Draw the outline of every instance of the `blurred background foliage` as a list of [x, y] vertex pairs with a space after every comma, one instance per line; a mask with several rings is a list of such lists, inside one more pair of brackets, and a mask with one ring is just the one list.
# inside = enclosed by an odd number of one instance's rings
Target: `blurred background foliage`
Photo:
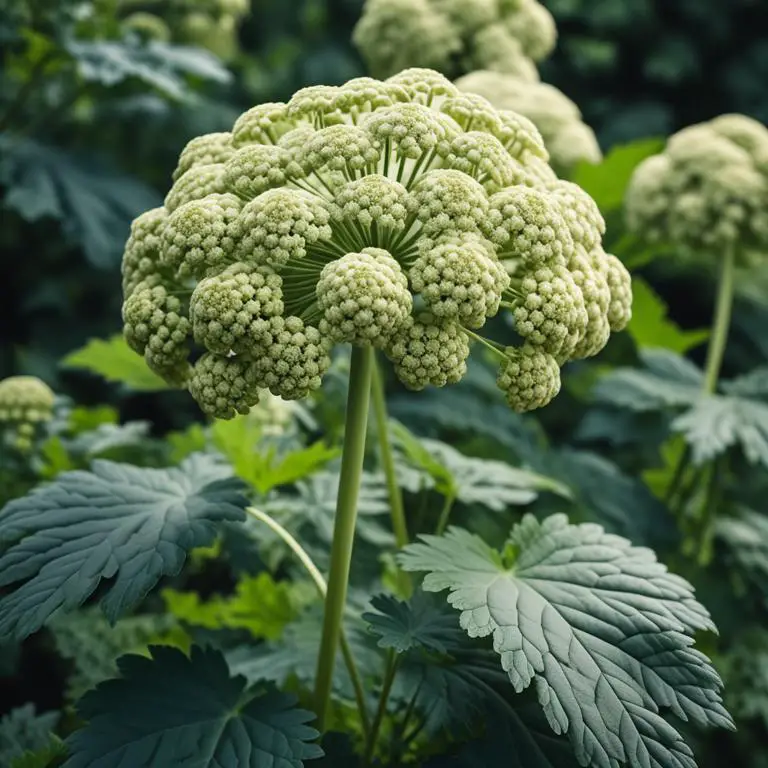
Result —
[[[115, 288], [121, 251], [131, 218], [138, 212], [159, 203], [166, 189], [175, 158], [189, 137], [229, 127], [237, 114], [254, 103], [285, 99], [298, 88], [312, 83], [340, 83], [365, 71], [350, 39], [364, 0], [13, 0], [0, 17], [0, 214], [0, 244], [7, 275], [0, 285], [0, 323], [6, 331], [0, 358], [0, 377], [25, 370], [58, 385], [63, 375], [57, 360], [92, 336], [103, 337], [119, 328], [119, 296]], [[640, 137], [661, 136], [688, 124], [732, 110], [768, 119], [768, 2], [748, 0], [546, 0], [560, 30], [559, 48], [541, 67], [543, 77], [576, 101], [605, 148]], [[679, 320], [692, 328], [706, 323], [710, 301], [704, 284], [700, 314], [694, 301]]]

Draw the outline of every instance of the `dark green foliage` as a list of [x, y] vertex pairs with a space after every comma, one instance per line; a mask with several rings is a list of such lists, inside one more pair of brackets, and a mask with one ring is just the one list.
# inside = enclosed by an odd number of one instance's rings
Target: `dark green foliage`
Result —
[[0, 765], [13, 767], [27, 753], [47, 748], [51, 738], [51, 734], [59, 719], [59, 714], [55, 712], [37, 714], [34, 705], [28, 704], [13, 710], [0, 719]]
[[295, 699], [270, 689], [247, 688], [243, 677], [231, 677], [223, 658], [218, 652], [194, 647], [189, 658], [175, 648], [152, 647], [152, 659], [125, 655], [118, 663], [122, 677], [100, 685], [80, 702], [77, 710], [89, 723], [67, 740], [72, 755], [65, 764], [67, 768], [85, 768], [96, 765], [107, 767], [128, 764], [140, 768], [156, 765], [188, 765], [203, 768], [260, 768], [265, 765], [281, 768], [301, 768], [303, 761], [319, 757], [323, 752], [311, 742], [318, 733], [306, 724], [314, 718], [311, 713], [294, 707]]

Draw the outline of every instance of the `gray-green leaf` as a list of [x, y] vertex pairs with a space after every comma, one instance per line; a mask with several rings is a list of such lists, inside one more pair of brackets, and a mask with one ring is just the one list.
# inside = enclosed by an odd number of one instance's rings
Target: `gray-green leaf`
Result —
[[541, 523], [528, 514], [513, 530], [503, 552], [497, 552], [469, 532], [453, 527], [445, 537], [426, 536], [399, 555], [402, 566], [409, 571], [427, 571], [423, 587], [430, 591], [450, 590], [448, 601], [461, 612], [460, 624], [471, 637], [492, 636], [494, 647], [516, 691], [522, 691], [535, 681], [539, 701], [554, 732], [568, 734], [580, 765], [604, 768], [626, 765], [654, 768], [694, 768], [693, 754], [678, 732], [661, 717], [660, 710], [667, 709], [679, 718], [703, 725], [732, 726], [732, 720], [721, 703], [719, 677], [705, 656], [691, 647], [694, 631], [715, 629], [707, 612], [694, 598], [691, 586], [659, 564], [650, 550], [637, 547], [593, 524], [570, 525], [564, 515], [554, 515]]

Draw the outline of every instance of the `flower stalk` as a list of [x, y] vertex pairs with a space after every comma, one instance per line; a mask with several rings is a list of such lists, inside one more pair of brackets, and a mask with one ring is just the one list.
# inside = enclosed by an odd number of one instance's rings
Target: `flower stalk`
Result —
[[341, 632], [349, 578], [357, 514], [358, 499], [363, 467], [374, 355], [372, 347], [353, 346], [352, 353], [343, 451], [326, 599], [322, 638], [318, 659], [315, 692], [315, 707], [320, 731], [326, 731], [335, 662]]

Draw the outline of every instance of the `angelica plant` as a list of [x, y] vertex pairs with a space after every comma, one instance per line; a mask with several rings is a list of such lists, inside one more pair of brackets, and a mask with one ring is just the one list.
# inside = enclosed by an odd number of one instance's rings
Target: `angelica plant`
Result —
[[[279, 478], [250, 494], [215, 456], [194, 453], [178, 466], [161, 471], [97, 461], [90, 472], [65, 473], [53, 484], [10, 505], [0, 520], [0, 583], [18, 587], [0, 601], [0, 636], [22, 637], [40, 628], [54, 611], [80, 605], [105, 578], [102, 606], [110, 620], [134, 605], [164, 576], [177, 574], [189, 548], [211, 545], [217, 525], [249, 520], [268, 527], [305, 569], [322, 599], [322, 630], [314, 635], [309, 613], [284, 632], [289, 660], [270, 642], [255, 657], [194, 648], [188, 657], [169, 648], [154, 648], [149, 658], [127, 657], [120, 665], [123, 678], [105, 683], [85, 698], [79, 711], [91, 723], [70, 738], [74, 767], [93, 764], [107, 753], [135, 766], [150, 765], [148, 755], [171, 755], [169, 767], [193, 758], [198, 744], [211, 744], [209, 764], [298, 766], [320, 754], [308, 713], [263, 684], [265, 680], [307, 688], [320, 732], [341, 726], [336, 699], [355, 704], [354, 750], [368, 765], [426, 760], [426, 744], [483, 714], [513, 723], [543, 756], [549, 736], [520, 713], [514, 696], [535, 682], [545, 721], [581, 765], [604, 768], [626, 765], [694, 767], [692, 752], [661, 711], [704, 725], [732, 726], [707, 657], [691, 650], [692, 633], [715, 628], [687, 582], [667, 572], [651, 552], [590, 524], [572, 525], [561, 515], [523, 518], [498, 549], [448, 522], [454, 500], [465, 499], [498, 511], [548, 492], [570, 497], [567, 487], [529, 470], [492, 463], [502, 481], [495, 490], [482, 475], [483, 465], [439, 444], [430, 448], [398, 429], [399, 445], [446, 499], [435, 534], [411, 544], [402, 499], [376, 354], [391, 362], [393, 375], [413, 393], [456, 385], [467, 375], [472, 344], [495, 360], [498, 386], [513, 411], [525, 412], [546, 406], [558, 394], [563, 364], [597, 355], [632, 316], [630, 273], [601, 246], [606, 224], [590, 195], [552, 171], [541, 135], [528, 119], [460, 90], [437, 71], [411, 68], [382, 81], [361, 77], [338, 87], [314, 86], [298, 91], [288, 102], [257, 105], [239, 117], [230, 131], [198, 137], [183, 150], [164, 204], [135, 219], [122, 262], [124, 339], [169, 386], [187, 390], [207, 416], [226, 422], [256, 406], [266, 391], [285, 400], [302, 400], [322, 388], [336, 346], [351, 348], [343, 445], [338, 475], [322, 471], [287, 495], [279, 492]], [[405, 600], [380, 595], [353, 628], [346, 608], [355, 541], [381, 551], [394, 540], [400, 550], [387, 573]], [[377, 418], [383, 477], [363, 471], [370, 400]], [[305, 545], [288, 528], [291, 512], [311, 519], [316, 534]], [[129, 709], [139, 690], [158, 715], [133, 724]], [[489, 320], [499, 316], [515, 329], [516, 343], [492, 339]], [[389, 495], [394, 537], [370, 521]], [[335, 454], [308, 448], [300, 460], [329, 462]], [[458, 616], [426, 594], [446, 590]], [[377, 640], [378, 651], [358, 639], [360, 621]], [[447, 696], [452, 702], [438, 713], [423, 701]], [[463, 4], [440, 3], [446, 13], [462, 14]], [[178, 739], [178, 725], [190, 722], [190, 739]], [[308, 673], [304, 656], [309, 645], [315, 674]], [[181, 680], [186, 694], [181, 704], [173, 686]], [[251, 687], [229, 670], [261, 681]], [[427, 573], [421, 589], [408, 574]], [[335, 662], [340, 649], [344, 664], [341, 682]]]
[[0, 427], [13, 447], [22, 453], [30, 450], [36, 433], [41, 425], [52, 418], [54, 402], [54, 393], [43, 381], [33, 376], [13, 376], [0, 381]]
[[406, 67], [431, 67], [452, 76], [476, 69], [492, 69], [532, 80], [539, 79], [535, 63], [547, 57], [555, 46], [557, 33], [553, 17], [538, 0], [456, 0], [367, 0], [362, 16], [355, 29], [353, 39], [372, 73], [378, 77], [390, 76]]
[[461, 90], [477, 93], [490, 100], [496, 107], [516, 111], [532, 120], [541, 133], [550, 156], [551, 165], [560, 172], [569, 171], [581, 162], [598, 163], [603, 156], [593, 129], [584, 122], [578, 106], [561, 91], [550, 84], [518, 77], [511, 77], [505, 73], [488, 70], [475, 70], [457, 79], [455, 83]]
[[[677, 404], [691, 407], [671, 424], [685, 436], [686, 445], [666, 494], [680, 515], [702, 485], [711, 488], [706, 499], [711, 499], [722, 480], [720, 469], [724, 452], [734, 444], [742, 444], [749, 462], [768, 459], [764, 451], [755, 451], [750, 433], [766, 429], [761, 403], [746, 398], [732, 399], [718, 395], [721, 371], [731, 324], [736, 268], [762, 265], [768, 245], [768, 128], [744, 115], [730, 114], [684, 129], [670, 138], [663, 152], [648, 158], [635, 169], [624, 201], [628, 229], [649, 243], [671, 246], [677, 258], [718, 272], [717, 293], [704, 373], [696, 372], [697, 387]], [[711, 500], [707, 500], [691, 516], [689, 547], [702, 563], [710, 560], [716, 510]], [[691, 481], [687, 476], [692, 465], [703, 468], [703, 474]], [[703, 423], [719, 425], [713, 431], [698, 428]], [[735, 384], [734, 395], [743, 394]]]

